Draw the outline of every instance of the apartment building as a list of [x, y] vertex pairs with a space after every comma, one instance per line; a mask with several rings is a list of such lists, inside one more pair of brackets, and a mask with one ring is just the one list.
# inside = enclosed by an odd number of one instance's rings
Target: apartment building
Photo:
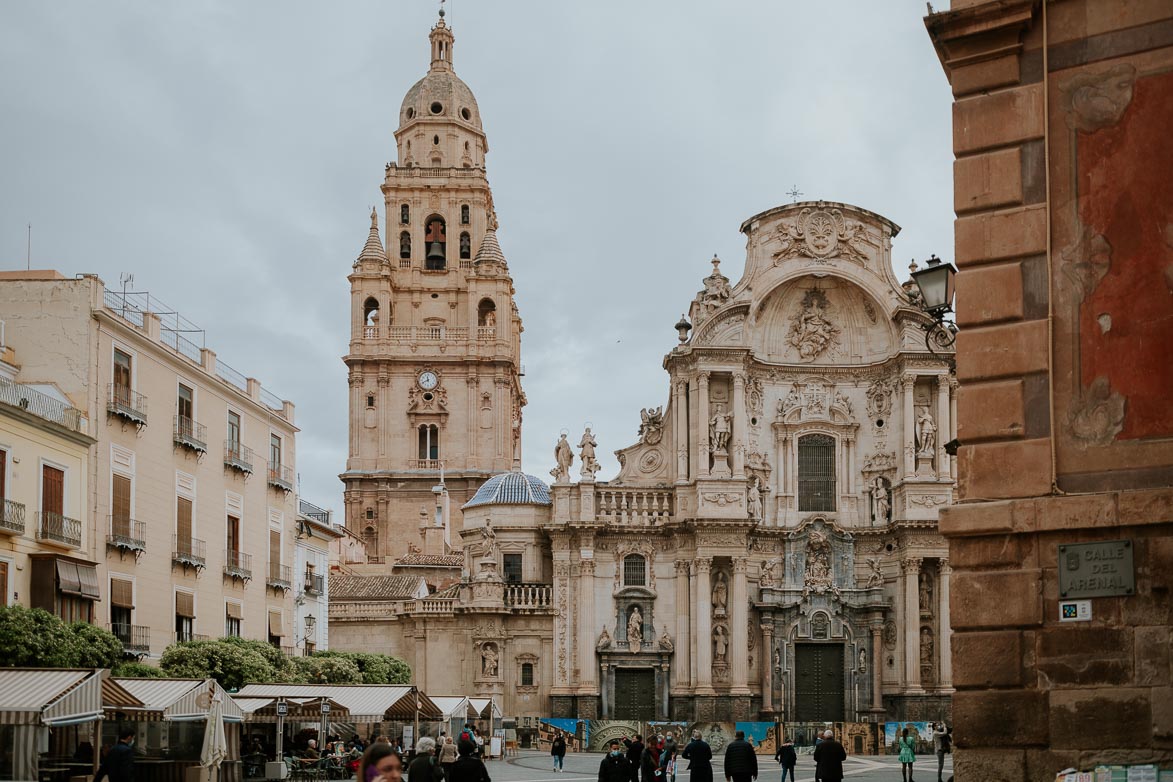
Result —
[[[85, 475], [71, 482], [67, 470], [65, 506], [38, 505], [41, 518], [77, 518], [82, 529], [49, 552], [31, 555], [34, 591], [18, 601], [111, 627], [132, 654], [155, 657], [176, 640], [233, 635], [262, 639], [293, 652], [294, 581], [291, 575], [297, 526], [294, 406], [261, 387], [260, 382], [224, 364], [203, 343], [203, 331], [147, 293], [111, 291], [94, 275], [67, 278], [55, 271], [0, 272], [0, 308], [6, 323], [6, 340], [20, 355], [19, 383], [50, 387], [86, 420], [82, 432], [91, 442], [88, 462], [74, 463], [69, 469]], [[64, 596], [72, 586], [70, 563], [98, 582], [87, 589], [88, 611], [66, 614]]]
[[299, 498], [297, 530], [295, 545], [294, 574], [297, 578], [294, 602], [293, 630], [298, 653], [309, 654], [316, 650], [327, 650], [329, 645], [328, 609], [329, 593], [329, 565], [331, 545], [346, 534], [343, 527], [333, 525], [332, 512]]

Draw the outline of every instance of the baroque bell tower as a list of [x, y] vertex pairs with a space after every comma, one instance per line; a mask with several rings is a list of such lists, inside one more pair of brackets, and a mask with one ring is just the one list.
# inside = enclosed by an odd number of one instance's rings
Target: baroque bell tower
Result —
[[[497, 221], [484, 164], [488, 146], [475, 96], [453, 70], [453, 36], [441, 13], [430, 33], [431, 63], [426, 75], [409, 89], [400, 107], [396, 162], [387, 164], [383, 184], [386, 246], [380, 237], [376, 210], [372, 210], [369, 237], [351, 272], [351, 337], [345, 361], [349, 371], [349, 446], [346, 470], [342, 475], [347, 528], [366, 539], [368, 556], [391, 562], [414, 549], [437, 555], [460, 547], [461, 507], [487, 478], [520, 463], [521, 412], [526, 400], [521, 387], [520, 340], [522, 328], [508, 267], [496, 236]], [[447, 495], [434, 491], [443, 482]]]

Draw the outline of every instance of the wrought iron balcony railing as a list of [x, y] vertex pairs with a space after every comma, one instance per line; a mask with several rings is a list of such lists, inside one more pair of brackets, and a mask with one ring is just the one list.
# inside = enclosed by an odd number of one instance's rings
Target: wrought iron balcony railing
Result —
[[293, 478], [292, 469], [279, 463], [269, 462], [268, 467], [268, 485], [283, 491], [288, 492], [293, 490]]
[[292, 584], [292, 566], [275, 563], [270, 563], [266, 585], [272, 588], [286, 590], [291, 588]]
[[136, 553], [145, 551], [145, 524], [130, 518], [111, 514], [108, 518], [108, 525], [107, 546]]
[[108, 626], [110, 630], [122, 644], [125, 652], [132, 654], [144, 654], [150, 651], [150, 627], [121, 623], [113, 623]]
[[306, 573], [304, 589], [305, 594], [315, 596], [322, 595], [325, 591], [325, 576]]
[[230, 442], [225, 445], [224, 463], [226, 468], [235, 470], [246, 475], [253, 473], [253, 461], [254, 457], [251, 449], [239, 443]]
[[176, 638], [177, 642], [200, 641], [205, 641], [210, 640], [210, 636], [203, 634], [198, 634], [186, 631], [176, 631]]
[[4, 499], [0, 511], [0, 534], [23, 534], [25, 530], [25, 506], [12, 500]]
[[207, 453], [207, 446], [206, 427], [190, 418], [185, 416], [175, 415], [173, 421], [173, 440], [175, 444], [199, 454]]
[[251, 561], [251, 555], [232, 549], [226, 549], [224, 553], [225, 557], [224, 575], [228, 577], [245, 581], [251, 580], [252, 576]]
[[26, 385], [12, 382], [0, 377], [0, 401], [16, 407], [77, 432], [86, 432], [86, 420], [80, 411]]
[[76, 548], [81, 546], [82, 524], [79, 520], [70, 518], [58, 513], [42, 511], [37, 513], [37, 521], [36, 540], [43, 542], [57, 543]]
[[107, 409], [108, 413], [119, 416], [139, 426], [145, 426], [147, 422], [147, 402], [146, 397], [125, 386], [112, 383], [108, 387], [108, 402]]
[[203, 569], [206, 565], [206, 541], [187, 537], [181, 537], [172, 534], [172, 563]]

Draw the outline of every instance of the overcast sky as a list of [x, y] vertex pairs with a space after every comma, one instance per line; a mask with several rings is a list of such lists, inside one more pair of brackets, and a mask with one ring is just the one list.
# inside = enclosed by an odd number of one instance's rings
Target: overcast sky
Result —
[[[619, 469], [611, 452], [635, 441], [641, 408], [667, 403], [662, 357], [677, 342], [673, 327], [719, 254], [725, 274], [736, 283], [745, 260], [741, 221], [789, 200], [795, 184], [804, 198], [849, 202], [879, 213], [903, 227], [892, 249], [901, 280], [911, 257], [952, 256], [950, 90], [923, 26], [924, 0], [702, 2], [691, 0], [451, 0], [447, 15], [455, 33], [454, 66], [476, 94], [489, 140], [488, 170], [524, 326], [524, 468], [548, 480], [554, 442], [564, 427], [576, 443], [585, 421], [594, 424], [605, 479]], [[10, 1], [0, 4], [0, 269], [24, 268], [27, 224], [32, 222], [32, 267], [97, 273], [113, 288], [122, 274], [205, 329], [207, 343], [221, 359], [297, 405], [298, 467], [304, 498], [340, 511], [347, 442], [348, 273], [366, 238], [370, 205], [380, 204], [384, 164], [396, 156], [393, 134], [403, 93], [426, 72], [437, 3], [430, 0], [154, 2]]]

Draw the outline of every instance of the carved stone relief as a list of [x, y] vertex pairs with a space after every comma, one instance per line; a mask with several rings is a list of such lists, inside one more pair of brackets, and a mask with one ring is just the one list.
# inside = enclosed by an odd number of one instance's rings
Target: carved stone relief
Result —
[[1112, 247], [1106, 238], [1089, 227], [1084, 227], [1079, 240], [1073, 245], [1061, 251], [1063, 263], [1061, 269], [1076, 291], [1078, 300], [1081, 301], [1091, 294], [1108, 272], [1111, 264]]
[[1097, 377], [1074, 402], [1068, 414], [1068, 431], [1081, 448], [1109, 445], [1123, 428], [1126, 400], [1120, 393], [1112, 390], [1109, 381], [1106, 377]]
[[893, 403], [893, 383], [889, 380], [880, 380], [871, 384], [866, 393], [866, 409], [869, 416], [873, 419], [886, 419], [891, 415]]
[[804, 295], [800, 309], [792, 318], [787, 340], [789, 344], [795, 348], [801, 361], [813, 361], [829, 349], [837, 346], [839, 342], [840, 328], [829, 319], [830, 304], [825, 293], [819, 289], [810, 289]]
[[878, 452], [865, 457], [862, 468], [862, 473], [882, 473], [894, 471], [897, 465], [896, 456], [895, 452]]
[[1064, 114], [1069, 128], [1087, 133], [1091, 133], [1117, 123], [1132, 100], [1137, 68], [1130, 64], [1120, 64], [1096, 73], [1079, 73], [1060, 82], [1060, 107]]
[[861, 224], [846, 220], [839, 209], [819, 209], [805, 208], [794, 221], [780, 224], [773, 238], [780, 244], [779, 249], [772, 254], [776, 262], [804, 256], [823, 262], [833, 257], [839, 257], [861, 262], [866, 261], [868, 256], [865, 249], [868, 243], [866, 231]]

